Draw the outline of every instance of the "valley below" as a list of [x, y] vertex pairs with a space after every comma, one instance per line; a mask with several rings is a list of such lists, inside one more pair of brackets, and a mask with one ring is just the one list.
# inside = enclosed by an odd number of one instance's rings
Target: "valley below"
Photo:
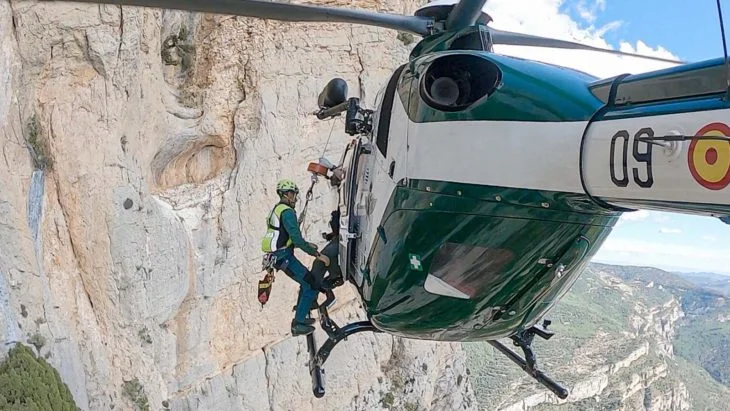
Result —
[[[719, 275], [707, 274], [703, 277], [671, 273], [652, 268], [616, 266], [592, 263], [566, 295], [546, 317], [552, 321], [548, 329], [556, 333], [549, 341], [536, 337], [533, 344], [539, 368], [569, 389], [569, 398], [561, 400], [525, 374], [520, 368], [486, 343], [463, 343], [471, 380], [480, 409], [505, 411], [544, 410], [730, 410], [730, 301], [725, 293], [730, 279]], [[503, 340], [511, 348], [521, 354], [520, 349]]]

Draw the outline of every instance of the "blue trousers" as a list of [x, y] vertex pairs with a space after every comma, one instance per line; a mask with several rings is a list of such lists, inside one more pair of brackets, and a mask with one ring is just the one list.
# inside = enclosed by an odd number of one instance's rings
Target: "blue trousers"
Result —
[[300, 285], [298, 303], [296, 309], [294, 321], [300, 323], [304, 323], [312, 305], [318, 295], [318, 291], [311, 286], [310, 282], [313, 281], [311, 273], [294, 255], [293, 249], [287, 248], [288, 249], [279, 250], [273, 253], [276, 257], [275, 268], [282, 271]]

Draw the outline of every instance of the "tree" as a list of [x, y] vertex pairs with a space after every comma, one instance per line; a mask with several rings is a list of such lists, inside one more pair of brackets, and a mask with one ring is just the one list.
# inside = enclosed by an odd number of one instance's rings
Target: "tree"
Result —
[[78, 410], [71, 393], [67, 386], [61, 379], [59, 374], [45, 359], [37, 357], [30, 348], [22, 344], [17, 344], [8, 352], [8, 357], [0, 366], [0, 409], [14, 411], [38, 411], [47, 410], [74, 411]]

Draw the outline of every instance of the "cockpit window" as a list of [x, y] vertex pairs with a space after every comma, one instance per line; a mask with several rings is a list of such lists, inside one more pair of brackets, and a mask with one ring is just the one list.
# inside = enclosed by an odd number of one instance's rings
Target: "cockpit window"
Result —
[[391, 77], [387, 85], [382, 103], [379, 109], [377, 128], [377, 131], [375, 135], [375, 142], [378, 149], [383, 156], [387, 156], [387, 150], [389, 137], [390, 121], [392, 112], [393, 104], [397, 89], [398, 81], [406, 65], [404, 64], [397, 69]]
[[496, 280], [505, 267], [514, 257], [510, 250], [484, 247], [453, 243], [444, 243], [437, 252], [432, 262], [424, 287], [429, 293], [470, 300]]

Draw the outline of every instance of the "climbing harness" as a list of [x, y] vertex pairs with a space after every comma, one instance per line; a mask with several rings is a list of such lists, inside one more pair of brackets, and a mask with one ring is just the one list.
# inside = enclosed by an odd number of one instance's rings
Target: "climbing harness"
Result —
[[[273, 283], [275, 279], [275, 270], [276, 256], [272, 253], [267, 253], [263, 256], [262, 263], [262, 271], [266, 271], [264, 277], [258, 283], [258, 299], [261, 305], [262, 310], [264, 306], [268, 301], [271, 293]], [[309, 202], [313, 199], [313, 189], [318, 180], [317, 174], [324, 168], [325, 176], [328, 169], [327, 167], [318, 163], [310, 163], [308, 170], [312, 173], [311, 184], [306, 194], [304, 207], [298, 219], [298, 225], [301, 226], [305, 218]]]
[[[298, 218], [298, 225], [300, 229], [306, 217], [308, 206], [313, 197], [313, 191], [314, 187], [319, 180], [319, 175], [332, 181], [328, 173], [336, 169], [341, 169], [348, 151], [354, 146], [356, 141], [352, 140], [346, 147], [345, 151], [342, 155], [339, 166], [334, 165], [324, 157], [331, 137], [334, 126], [334, 121], [333, 126], [330, 132], [321, 157], [318, 162], [310, 162], [307, 168], [311, 175], [311, 184], [305, 196], [305, 203], [301, 213]], [[262, 307], [268, 302], [275, 277], [274, 273], [278, 270], [275, 266], [276, 258], [273, 253], [267, 253], [263, 256], [262, 263], [262, 271], [266, 272], [263, 279], [259, 280], [258, 287], [258, 299]], [[338, 189], [338, 205], [340, 193]]]

